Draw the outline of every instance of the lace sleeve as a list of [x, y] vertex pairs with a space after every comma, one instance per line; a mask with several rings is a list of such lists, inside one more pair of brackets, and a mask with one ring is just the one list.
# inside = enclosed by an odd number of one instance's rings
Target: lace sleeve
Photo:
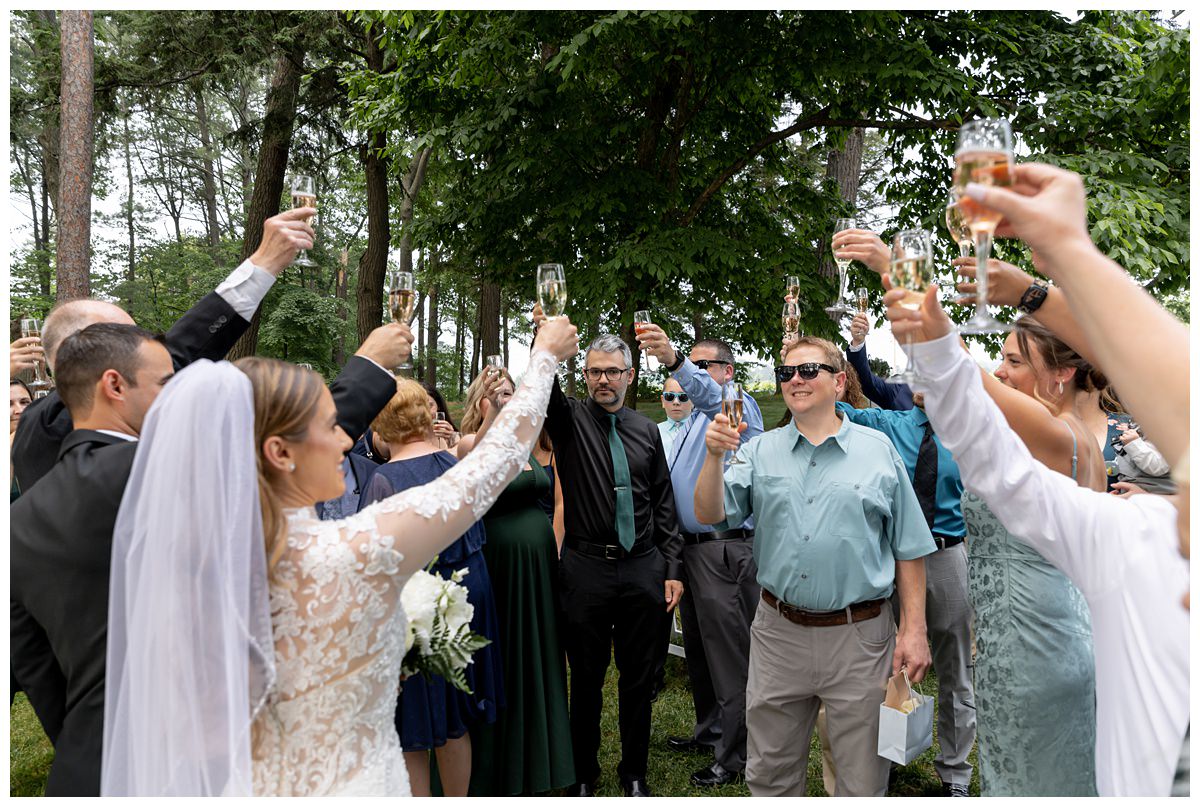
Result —
[[558, 362], [550, 352], [538, 350], [533, 353], [520, 388], [503, 409], [484, 437], [468, 456], [436, 480], [426, 485], [408, 489], [369, 506], [353, 518], [374, 520], [379, 534], [401, 538], [407, 566], [421, 567], [435, 554], [449, 544], [486, 513], [503, 490], [524, 465], [540, 432]]

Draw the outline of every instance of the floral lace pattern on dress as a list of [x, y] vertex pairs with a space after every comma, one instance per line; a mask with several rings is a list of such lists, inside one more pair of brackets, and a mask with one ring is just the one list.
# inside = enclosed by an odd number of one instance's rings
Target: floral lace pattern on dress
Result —
[[408, 778], [394, 721], [407, 625], [399, 595], [409, 575], [402, 572], [404, 538], [381, 531], [376, 516], [407, 510], [436, 523], [467, 505], [478, 520], [527, 461], [531, 446], [541, 429], [557, 364], [551, 353], [536, 350], [522, 384], [478, 446], [465, 459], [433, 483], [401, 492], [340, 521], [319, 521], [312, 508], [289, 510], [285, 551], [271, 573], [270, 599], [277, 677], [266, 707], [257, 715], [253, 730], [254, 788], [255, 795], [409, 795]]

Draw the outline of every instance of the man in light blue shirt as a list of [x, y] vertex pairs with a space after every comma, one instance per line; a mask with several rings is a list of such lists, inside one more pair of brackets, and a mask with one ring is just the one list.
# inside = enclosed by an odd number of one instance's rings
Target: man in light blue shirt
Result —
[[[877, 755], [878, 715], [888, 677], [905, 668], [911, 681], [920, 682], [931, 662], [926, 636], [924, 557], [936, 549], [903, 462], [886, 436], [838, 415], [834, 404], [846, 385], [837, 347], [823, 338], [801, 337], [775, 371], [793, 419], [790, 425], [767, 433], [741, 447], [742, 464], [722, 469], [723, 452], [739, 446], [738, 435], [719, 414], [706, 433], [706, 457], [696, 485], [694, 499], [696, 520], [720, 527], [754, 516], [756, 524], [754, 554], [763, 595], [752, 625], [747, 695], [747, 780], [752, 796], [805, 795], [810, 737], [820, 705], [824, 702], [831, 748], [837, 766], [835, 795], [882, 796], [886, 793], [889, 761]], [[895, 588], [899, 591], [900, 624], [897, 632], [888, 599]]]
[[[693, 492], [705, 457], [704, 434], [713, 416], [721, 411], [723, 384], [732, 383], [735, 368], [732, 347], [717, 338], [697, 341], [687, 358], [675, 350], [660, 327], [646, 324], [639, 336], [640, 344], [660, 361], [672, 375], [665, 388], [681, 388], [695, 408], [667, 454], [682, 537], [685, 587], [681, 609], [685, 651], [697, 722], [692, 737], [668, 737], [668, 745], [673, 751], [713, 750], [714, 763], [691, 774], [691, 783], [702, 788], [727, 784], [743, 774], [746, 758], [745, 700], [751, 625], [760, 595], [753, 555], [753, 521], [731, 522], [731, 528], [718, 531], [695, 520]], [[745, 443], [763, 432], [760, 408], [751, 396], [743, 393], [743, 421], [748, 425], [740, 440]]]
[[689, 396], [673, 378], [668, 378], [664, 385], [664, 389], [661, 396], [662, 406], [667, 418], [658, 425], [663, 444], [664, 451], [667, 457], [671, 456], [675, 437], [684, 431], [694, 408]]

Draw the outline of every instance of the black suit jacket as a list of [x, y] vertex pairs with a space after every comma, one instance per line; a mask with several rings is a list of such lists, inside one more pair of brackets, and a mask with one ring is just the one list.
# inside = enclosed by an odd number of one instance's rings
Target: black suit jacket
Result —
[[[177, 371], [199, 358], [207, 358], [215, 361], [223, 358], [249, 326], [249, 322], [243, 318], [215, 291], [203, 298], [179, 319], [166, 335], [166, 344]], [[63, 439], [74, 429], [70, 414], [55, 390], [48, 396], [33, 403], [22, 415], [12, 446], [12, 462], [21, 491], [27, 491], [55, 465]]]
[[45, 795], [98, 795], [103, 724], [109, 572], [113, 526], [138, 444], [92, 430], [75, 430], [62, 443], [60, 462], [11, 506], [10, 561], [10, 658], [14, 677], [23, 688], [56, 749]]

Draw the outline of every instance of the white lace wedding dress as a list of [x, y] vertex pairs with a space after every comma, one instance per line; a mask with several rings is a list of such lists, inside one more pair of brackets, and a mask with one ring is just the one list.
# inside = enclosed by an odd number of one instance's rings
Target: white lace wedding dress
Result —
[[541, 428], [557, 363], [552, 355], [539, 349], [533, 355], [522, 385], [474, 451], [438, 480], [385, 499], [342, 521], [319, 521], [312, 507], [289, 511], [286, 549], [270, 575], [270, 599], [277, 679], [252, 728], [253, 790], [256, 795], [300, 796], [367, 795], [410, 795], [409, 781], [394, 720], [407, 625], [399, 598], [410, 568], [421, 568], [433, 556], [405, 560], [406, 536], [389, 534], [379, 526], [380, 516], [404, 510], [427, 519], [425, 530], [445, 532], [443, 547], [459, 536], [445, 521], [466, 506], [480, 519], [523, 466]]

